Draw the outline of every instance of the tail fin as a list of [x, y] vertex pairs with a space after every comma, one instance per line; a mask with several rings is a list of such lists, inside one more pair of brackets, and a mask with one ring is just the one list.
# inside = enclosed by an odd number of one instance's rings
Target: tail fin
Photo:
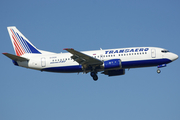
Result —
[[14, 26], [10, 27], [7, 27], [9, 33], [14, 49], [15, 52], [17, 56], [21, 56], [27, 53], [30, 54], [34, 53], [37, 54], [41, 54], [41, 53], [28, 39]]

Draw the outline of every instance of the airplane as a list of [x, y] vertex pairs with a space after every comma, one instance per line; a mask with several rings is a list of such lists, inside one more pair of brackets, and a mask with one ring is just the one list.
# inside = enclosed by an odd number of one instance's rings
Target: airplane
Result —
[[11, 41], [13, 45], [14, 49], [16, 55], [8, 53], [2, 53], [13, 61], [14, 65], [18, 66], [37, 70], [42, 71], [62, 73], [90, 73], [90, 74], [94, 81], [97, 81], [98, 79], [97, 73], [100, 72], [105, 75], [112, 76], [125, 75], [125, 69], [137, 68], [142, 67], [148, 67], [157, 66], [157, 73], [161, 72], [160, 68], [165, 67], [169, 63], [178, 59], [178, 55], [175, 54], [165, 49], [156, 47], [131, 47], [127, 48], [107, 49], [103, 49], [91, 51], [78, 51], [72, 48], [68, 48], [62, 49], [68, 51], [65, 53], [57, 53], [45, 51], [36, 48], [15, 26], [7, 27]]

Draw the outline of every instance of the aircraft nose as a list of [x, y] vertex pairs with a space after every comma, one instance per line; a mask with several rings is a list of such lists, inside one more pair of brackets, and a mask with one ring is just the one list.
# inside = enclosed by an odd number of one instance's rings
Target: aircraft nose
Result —
[[178, 59], [178, 55], [173, 53], [173, 57], [172, 61], [176, 61], [174, 60]]

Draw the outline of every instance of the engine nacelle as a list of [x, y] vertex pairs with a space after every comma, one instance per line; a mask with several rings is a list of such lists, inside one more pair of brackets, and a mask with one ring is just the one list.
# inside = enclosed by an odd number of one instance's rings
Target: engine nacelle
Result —
[[119, 59], [114, 59], [110, 60], [104, 61], [103, 68], [104, 66], [104, 70], [108, 70], [119, 69], [121, 68], [121, 60]]

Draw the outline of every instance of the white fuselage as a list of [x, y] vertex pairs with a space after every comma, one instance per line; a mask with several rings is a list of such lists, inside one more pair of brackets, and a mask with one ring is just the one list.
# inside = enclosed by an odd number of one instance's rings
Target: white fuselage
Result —
[[[169, 63], [177, 59], [178, 57], [177, 55], [168, 51], [169, 52], [163, 52], [165, 49], [154, 47], [131, 47], [133, 48], [128, 48], [108, 49], [104, 50], [86, 51], [82, 51], [82, 53], [100, 60], [105, 61], [113, 59], [120, 59], [121, 61], [121, 65], [122, 69], [130, 68], [143, 67], [155, 66]], [[22, 62], [17, 61], [18, 65], [23, 67], [44, 71], [69, 73], [70, 72], [90, 72], [88, 71], [90, 70], [84, 71], [83, 70], [82, 66], [71, 58], [72, 54], [70, 53], [52, 53], [48, 54], [25, 54], [23, 57], [29, 58], [31, 60]], [[103, 71], [103, 68], [100, 68], [96, 71]]]

